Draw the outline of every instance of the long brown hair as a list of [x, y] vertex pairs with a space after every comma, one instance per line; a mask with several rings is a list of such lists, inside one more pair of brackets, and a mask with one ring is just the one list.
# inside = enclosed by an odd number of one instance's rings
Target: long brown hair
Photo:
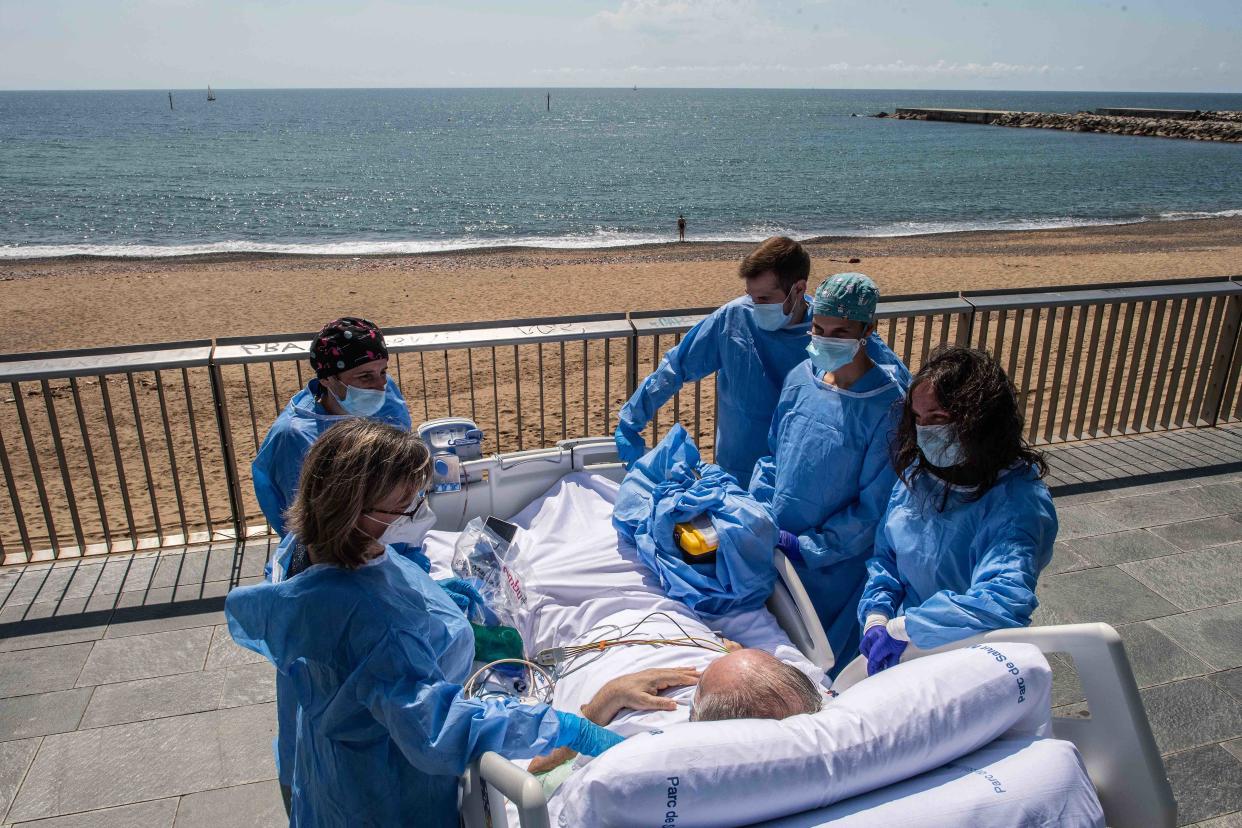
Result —
[[351, 569], [362, 566], [375, 541], [357, 526], [361, 515], [374, 509], [378, 502], [400, 488], [425, 489], [431, 477], [430, 450], [413, 434], [390, 425], [363, 418], [350, 418], [326, 431], [313, 445], [304, 462], [297, 495], [287, 514], [287, 522], [316, 562], [327, 562]]
[[[1018, 403], [1016, 390], [998, 361], [986, 351], [958, 346], [942, 346], [933, 351], [914, 379], [904, 401], [897, 435], [892, 447], [892, 462], [902, 480], [909, 486], [921, 475], [943, 476], [949, 482], [974, 488], [967, 500], [976, 500], [996, 484], [1001, 472], [1018, 462], [1032, 466], [1042, 478], [1048, 472], [1043, 454], [1030, 447], [1023, 435], [1024, 417]], [[962, 463], [947, 470], [933, 470], [923, 459], [918, 445], [912, 401], [914, 387], [926, 382], [930, 384], [941, 407], [950, 414], [958, 437], [966, 456]]]

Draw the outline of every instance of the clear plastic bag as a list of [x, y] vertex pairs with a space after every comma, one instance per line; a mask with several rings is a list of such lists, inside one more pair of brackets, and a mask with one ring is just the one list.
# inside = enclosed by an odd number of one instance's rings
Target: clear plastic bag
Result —
[[452, 568], [455, 575], [468, 580], [476, 587], [485, 601], [489, 617], [470, 619], [481, 624], [501, 624], [514, 627], [518, 610], [526, 605], [527, 599], [517, 562], [518, 550], [512, 542], [517, 526], [493, 517], [472, 519], [460, 534], [455, 546]]

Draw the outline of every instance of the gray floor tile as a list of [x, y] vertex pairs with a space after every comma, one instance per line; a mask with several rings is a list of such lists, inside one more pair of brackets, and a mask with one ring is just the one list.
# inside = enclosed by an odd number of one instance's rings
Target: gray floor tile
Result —
[[0, 654], [0, 697], [38, 693], [72, 688], [93, 646], [88, 642], [4, 653]]
[[[1089, 490], [1065, 494], [1060, 494], [1054, 491], [1054, 502], [1057, 510], [1073, 505], [1099, 502], [1114, 499], [1115, 494], [1108, 490]], [[1058, 484], [1049, 481], [1049, 486], [1055, 489]]]
[[61, 564], [54, 565], [43, 581], [40, 589], [34, 599], [35, 602], [44, 601], [54, 601], [62, 598], [74, 574], [76, 566]]
[[210, 670], [225, 668], [266, 661], [264, 656], [242, 647], [233, 642], [226, 625], [221, 625], [214, 628], [213, 636], [211, 642], [205, 669]]
[[137, 803], [32, 821], [17, 823], [13, 828], [80, 828], [133, 828], [138, 825], [144, 828], [172, 828], [177, 812], [179, 799], [173, 797], [165, 799]]
[[1242, 483], [1219, 483], [1206, 485], [1189, 489], [1185, 491], [1186, 496], [1201, 506], [1208, 514], [1215, 515], [1242, 512]]
[[1194, 610], [1242, 600], [1242, 542], [1159, 558], [1122, 564], [1120, 568], [1184, 610]]
[[288, 825], [289, 819], [285, 812], [279, 785], [275, 780], [191, 794], [182, 797], [175, 822], [175, 828], [283, 828]]
[[1198, 520], [1194, 520], [1153, 528], [1152, 532], [1184, 550], [1192, 551], [1212, 546], [1222, 545], [1242, 541], [1242, 523], [1228, 516], [1218, 516]]
[[1058, 540], [1065, 541], [1081, 537], [1119, 531], [1128, 527], [1096, 510], [1100, 504], [1082, 504], [1057, 509], [1059, 527]]
[[29, 820], [146, 800], [174, 796], [274, 779], [276, 773], [270, 745], [275, 731], [275, 705], [256, 705], [88, 730], [45, 737], [25, 783], [18, 792], [8, 818], [12, 820]]
[[1063, 624], [1095, 621], [1116, 624], [1145, 620], [1178, 612], [1178, 608], [1161, 597], [1116, 567], [1105, 567], [1062, 574], [1040, 579], [1038, 587], [1040, 624]]
[[1182, 550], [1144, 528], [1076, 539], [1066, 543], [1072, 550], [1096, 566], [1107, 566], [1171, 554], [1176, 554]]
[[223, 672], [191, 672], [182, 674], [103, 685], [96, 688], [79, 726], [82, 729], [108, 726], [213, 710], [219, 706], [226, 678]]
[[104, 639], [96, 642], [78, 680], [77, 687], [118, 682], [202, 670], [211, 637], [210, 628], [193, 628], [115, 639]]
[[1187, 826], [1187, 828], [1242, 828], [1242, 811], [1196, 823], [1192, 826]]
[[1219, 745], [1210, 745], [1165, 757], [1164, 761], [1169, 780], [1177, 800], [1179, 824], [1188, 825], [1242, 809], [1242, 763]]
[[0, 699], [0, 741], [27, 738], [71, 731], [77, 727], [91, 694], [90, 688], [68, 690]]
[[1162, 753], [1170, 753], [1242, 736], [1242, 702], [1220, 688], [1204, 676], [1147, 688], [1140, 693], [1158, 745]]
[[1052, 698], [1051, 705], [1055, 708], [1078, 703], [1085, 701], [1085, 696], [1072, 658], [1059, 653], [1051, 653], [1047, 658], [1053, 672]]
[[1242, 738], [1222, 742], [1222, 746], [1233, 755], [1242, 761]]
[[1175, 643], [1148, 622], [1140, 622], [1116, 627], [1122, 637], [1126, 652], [1137, 682], [1141, 688], [1211, 673], [1213, 668]]
[[123, 594], [117, 609], [126, 611], [117, 613], [105, 634], [106, 639], [199, 627], [212, 627], [225, 623], [223, 610], [214, 608], [198, 612], [187, 612], [184, 607], [178, 607], [171, 603], [173, 592], [171, 588], [165, 588], [154, 601], [148, 600], [145, 604], [141, 599], [141, 593], [134, 593], [138, 600], [125, 601], [130, 594]]
[[175, 588], [173, 600], [177, 602], [196, 601], [211, 598], [224, 598], [233, 586], [227, 581], [196, 582], [178, 584]]
[[1094, 509], [1119, 524], [1121, 528], [1141, 528], [1173, 523], [1206, 516], [1211, 513], [1181, 492], [1163, 492], [1123, 498], [1105, 503], [1092, 504], [1090, 508]]
[[37, 738], [23, 740], [0, 742], [0, 821], [3, 819], [35, 755], [42, 740]]
[[275, 700], [275, 667], [266, 662], [230, 668], [224, 671], [224, 687], [220, 702], [220, 708], [271, 702]]
[[1217, 670], [1226, 670], [1242, 666], [1242, 602], [1156, 619], [1151, 624], [1185, 649]]
[[1093, 563], [1077, 553], [1068, 543], [1058, 542], [1054, 544], [1053, 558], [1040, 576], [1049, 576], [1091, 567]]
[[1242, 701], [1242, 669], [1234, 669], [1212, 674], [1211, 679], [1223, 688], [1230, 692]]
[[30, 612], [24, 614], [24, 620], [10, 622], [0, 612], [0, 622], [6, 625], [0, 635], [0, 652], [30, 649], [97, 640], [103, 636], [107, 627], [107, 613], [99, 613], [100, 623], [84, 624], [81, 613], [88, 611], [84, 599], [70, 599], [59, 607], [46, 604], [34, 604], [29, 607]]

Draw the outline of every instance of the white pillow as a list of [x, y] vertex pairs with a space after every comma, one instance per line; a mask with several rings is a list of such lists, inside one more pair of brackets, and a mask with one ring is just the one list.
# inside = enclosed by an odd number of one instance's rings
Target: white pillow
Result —
[[983, 748], [917, 777], [820, 809], [764, 823], [764, 828], [870, 828], [881, 825], [897, 828], [992, 828], [996, 826], [1056, 826], [1060, 828], [1104, 828], [1104, 816], [1099, 799], [1075, 746], [1066, 740], [1021, 738], [996, 740]]
[[744, 825], [821, 807], [904, 780], [981, 748], [1002, 735], [1047, 736], [1051, 731], [1051, 670], [1036, 646], [1017, 644], [978, 645], [901, 664], [849, 689], [818, 713], [785, 719], [684, 723], [634, 736], [587, 764], [567, 780], [549, 802], [552, 817], [562, 826], [648, 826], [724, 828]]

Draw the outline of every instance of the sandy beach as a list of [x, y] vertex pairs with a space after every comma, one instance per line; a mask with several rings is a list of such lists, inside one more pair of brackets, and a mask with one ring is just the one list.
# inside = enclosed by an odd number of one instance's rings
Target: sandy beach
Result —
[[[587, 250], [507, 249], [385, 257], [326, 257], [224, 256], [178, 259], [116, 260], [56, 259], [0, 262], [0, 304], [19, 318], [39, 322], [35, 336], [23, 325], [0, 329], [0, 353], [316, 330], [327, 319], [348, 313], [364, 315], [387, 327], [600, 312], [717, 305], [739, 294], [736, 265], [752, 243], [693, 243]], [[813, 284], [834, 272], [857, 269], [875, 278], [886, 295], [997, 288], [1038, 287], [1242, 273], [1242, 217], [1032, 231], [974, 232], [883, 238], [819, 238], [807, 243], [813, 258]]]

